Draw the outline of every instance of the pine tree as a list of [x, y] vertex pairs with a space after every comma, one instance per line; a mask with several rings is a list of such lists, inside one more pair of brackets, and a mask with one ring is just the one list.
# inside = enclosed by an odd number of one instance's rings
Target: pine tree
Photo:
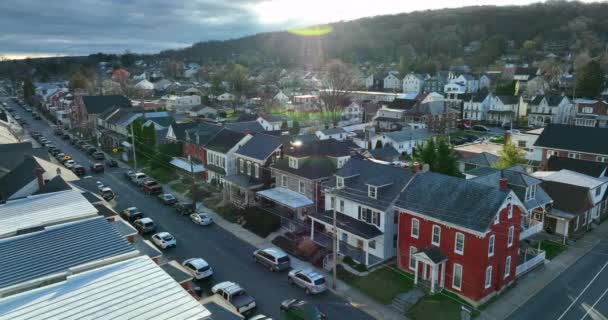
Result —
[[502, 169], [511, 167], [518, 164], [525, 164], [525, 152], [517, 147], [511, 142], [507, 140], [501, 151], [499, 151], [499, 159], [495, 165], [496, 168]]
[[421, 164], [429, 164], [430, 170], [435, 171], [437, 157], [436, 146], [434, 138], [429, 138], [420, 149], [414, 159]]
[[452, 176], [459, 176], [461, 175], [458, 169], [456, 154], [452, 147], [450, 145], [446, 137], [441, 137], [437, 139], [436, 163], [435, 172], [437, 172]]
[[294, 120], [292, 126], [292, 128], [290, 130], [290, 134], [293, 135], [298, 135], [300, 131], [300, 125], [298, 121], [296, 120]]
[[579, 70], [577, 74], [576, 87], [576, 96], [584, 98], [593, 98], [597, 97], [600, 93], [602, 88], [603, 82], [603, 76], [600, 64], [598, 61], [592, 60]]

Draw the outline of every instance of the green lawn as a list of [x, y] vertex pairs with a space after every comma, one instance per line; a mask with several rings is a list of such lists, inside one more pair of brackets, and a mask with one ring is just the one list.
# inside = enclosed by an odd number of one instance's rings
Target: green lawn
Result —
[[398, 270], [393, 266], [384, 267], [376, 270], [366, 276], [361, 277], [351, 274], [342, 267], [338, 265], [338, 277], [345, 282], [377, 301], [383, 304], [390, 304], [394, 297], [413, 288], [413, 280], [411, 276]]
[[181, 194], [189, 190], [189, 186], [183, 183], [179, 182], [178, 183], [172, 184], [171, 187], [172, 189]]
[[441, 320], [460, 320], [461, 305], [467, 305], [472, 312], [471, 317], [473, 318], [479, 315], [479, 311], [473, 308], [467, 303], [454, 294], [444, 290], [443, 292], [432, 295], [428, 295], [420, 299], [409, 311], [406, 315], [409, 319], [416, 320], [428, 319]]
[[555, 242], [545, 240], [541, 242], [540, 247], [542, 251], [543, 249], [546, 253], [546, 259], [551, 260], [557, 256], [562, 252], [566, 250], [566, 246], [563, 245]]
[[174, 180], [178, 178], [178, 175], [175, 173], [170, 169], [163, 167], [156, 167], [154, 168], [148, 168], [142, 169], [142, 171], [159, 182], [162, 183], [167, 183]]

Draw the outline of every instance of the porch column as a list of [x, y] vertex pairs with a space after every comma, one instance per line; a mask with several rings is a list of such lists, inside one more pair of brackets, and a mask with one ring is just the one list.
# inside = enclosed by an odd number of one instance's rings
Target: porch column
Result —
[[427, 276], [428, 268], [428, 264], [427, 266], [426, 262], [423, 262], [424, 265], [423, 270], [423, 278], [424, 280], [428, 280]]
[[369, 265], [369, 254], [368, 250], [365, 250], [365, 262], [366, 266]]
[[413, 256], [411, 257], [413, 258], [415, 262], [414, 264], [415, 264], [414, 270], [415, 276], [414, 283], [416, 286], [418, 279], [418, 263], [417, 259]]
[[441, 266], [441, 274], [440, 283], [440, 287], [443, 288], [445, 287], [445, 273], [446, 265], [445, 261], [443, 262], [442, 262], [440, 266]]
[[436, 272], [436, 264], [432, 264], [434, 265], [431, 265], [431, 293], [434, 293], [435, 286]]
[[315, 221], [311, 219], [311, 229], [310, 234], [311, 240], [314, 240], [314, 229]]

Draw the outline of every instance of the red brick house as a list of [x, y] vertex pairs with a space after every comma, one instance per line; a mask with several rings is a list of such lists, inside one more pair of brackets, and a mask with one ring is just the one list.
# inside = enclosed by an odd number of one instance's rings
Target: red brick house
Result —
[[419, 172], [401, 194], [395, 204], [398, 214], [398, 265], [401, 269], [414, 274], [417, 284], [424, 284], [433, 292], [445, 289], [455, 293], [474, 304], [481, 304], [513, 282], [516, 276], [516, 269], [518, 261], [520, 214], [526, 210], [514, 192], [508, 189], [506, 179], [501, 179], [499, 184], [493, 187], [463, 179], [430, 172]]

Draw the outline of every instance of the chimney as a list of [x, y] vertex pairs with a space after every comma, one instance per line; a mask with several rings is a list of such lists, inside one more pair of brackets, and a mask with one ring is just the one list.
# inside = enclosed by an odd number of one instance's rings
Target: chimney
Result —
[[508, 179], [504, 178], [500, 178], [499, 181], [499, 186], [500, 190], [504, 191], [508, 189]]
[[42, 168], [38, 167], [35, 170], [35, 172], [38, 184], [38, 188], [41, 189], [44, 185], [44, 180], [43, 175], [44, 171]]

